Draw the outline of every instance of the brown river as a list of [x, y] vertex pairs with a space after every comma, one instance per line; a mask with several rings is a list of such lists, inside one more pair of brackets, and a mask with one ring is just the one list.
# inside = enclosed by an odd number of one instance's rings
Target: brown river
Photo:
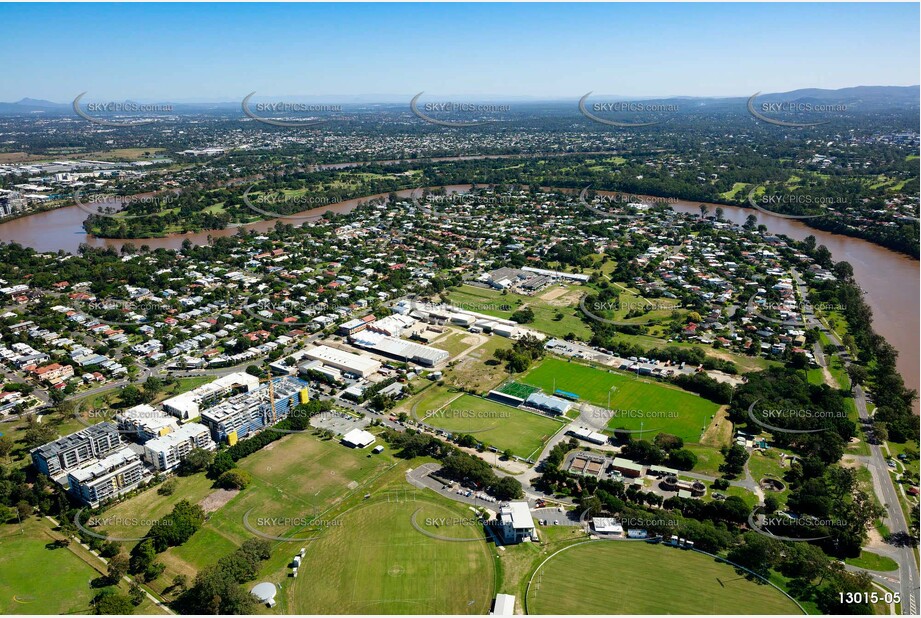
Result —
[[[797, 221], [769, 215], [738, 207], [710, 204], [710, 214], [718, 207], [723, 209], [725, 219], [741, 225], [752, 212], [772, 232], [800, 240], [811, 234], [830, 251], [836, 261], [847, 261], [853, 266], [855, 277], [866, 294], [866, 302], [873, 308], [873, 328], [899, 351], [898, 366], [908, 387], [918, 390], [921, 365], [919, 357], [919, 293], [919, 262], [910, 258], [862, 240], [812, 229]], [[119, 248], [128, 241], [139, 247], [146, 244], [152, 248], [179, 249], [186, 238], [195, 243], [206, 243], [209, 237], [233, 236], [237, 230], [233, 228], [159, 238], [123, 240], [101, 239], [87, 235], [81, 226], [88, 213], [75, 205], [28, 216], [0, 224], [0, 242], [16, 242], [43, 252], [63, 251], [75, 254], [82, 242], [95, 247], [108, 246]], [[348, 212], [369, 196], [315, 209], [314, 215], [327, 211]], [[699, 214], [699, 202], [679, 202], [671, 204], [676, 211]], [[273, 227], [276, 220], [270, 219], [244, 226], [249, 230], [266, 231]], [[470, 186], [455, 186], [448, 190], [464, 191]], [[300, 226], [302, 220], [294, 219], [287, 222]], [[397, 192], [405, 198], [410, 190]]]

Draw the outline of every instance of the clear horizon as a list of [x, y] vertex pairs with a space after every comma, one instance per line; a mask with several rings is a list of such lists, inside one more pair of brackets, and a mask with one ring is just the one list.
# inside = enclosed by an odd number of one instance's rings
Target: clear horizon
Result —
[[693, 97], [722, 98], [814, 88], [831, 90], [859, 86], [914, 86], [919, 84], [919, 5], [906, 3], [878, 4], [847, 3], [843, 4], [565, 4], [306, 4], [154, 4], [108, 5], [86, 4], [0, 5], [0, 16], [6, 25], [0, 60], [5, 65], [0, 101], [15, 102], [27, 97], [67, 104], [85, 90], [92, 99], [213, 103], [233, 102], [256, 90], [258, 97], [349, 97], [395, 99], [425, 91], [427, 97], [530, 99], [536, 101], [571, 100], [591, 91], [599, 95], [645, 98]]

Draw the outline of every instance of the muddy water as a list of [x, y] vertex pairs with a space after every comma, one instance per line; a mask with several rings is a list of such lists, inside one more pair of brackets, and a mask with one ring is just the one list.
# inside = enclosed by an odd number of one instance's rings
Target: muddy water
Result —
[[[749, 214], [756, 214], [759, 222], [772, 232], [800, 240], [809, 235], [815, 236], [818, 243], [826, 246], [836, 261], [847, 261], [853, 266], [855, 277], [866, 293], [866, 302], [873, 308], [873, 328], [899, 351], [898, 367], [909, 387], [918, 389], [921, 360], [919, 351], [919, 262], [910, 258], [862, 240], [833, 234], [810, 228], [798, 221], [773, 216], [738, 207], [709, 204], [710, 214], [718, 207], [723, 209], [725, 219], [742, 225]], [[82, 242], [94, 247], [107, 246], [119, 248], [128, 241], [139, 247], [145, 244], [153, 248], [179, 249], [186, 238], [194, 243], [207, 243], [209, 237], [231, 236], [237, 233], [237, 227], [161, 238], [121, 240], [95, 238], [86, 234], [81, 225], [88, 213], [75, 206], [32, 215], [0, 224], [0, 241], [20, 243], [40, 251], [76, 253]], [[361, 202], [384, 194], [343, 201], [299, 214], [319, 215], [329, 210], [342, 213], [349, 212]], [[678, 211], [699, 214], [699, 203], [678, 201], [671, 206]], [[271, 219], [243, 226], [247, 230], [266, 231], [272, 228], [277, 220]], [[287, 224], [300, 225], [305, 219], [293, 217], [283, 219]], [[470, 186], [457, 186], [448, 189], [464, 191]], [[402, 197], [410, 196], [411, 191], [397, 192]]]

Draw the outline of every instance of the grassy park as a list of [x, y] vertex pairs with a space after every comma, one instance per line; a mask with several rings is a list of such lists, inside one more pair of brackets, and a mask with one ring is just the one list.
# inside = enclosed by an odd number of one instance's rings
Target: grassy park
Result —
[[609, 392], [611, 409], [620, 411], [609, 423], [609, 429], [624, 428], [633, 430], [644, 429], [644, 437], [652, 438], [657, 432], [667, 432], [678, 436], [690, 444], [699, 442], [701, 435], [719, 408], [718, 404], [691, 393], [666, 385], [555, 358], [547, 358], [517, 381], [541, 388], [546, 393], [553, 393], [555, 388], [575, 393], [584, 401], [602, 407], [607, 407]]
[[[473, 513], [465, 507], [435, 497], [429, 493], [418, 501], [415, 494], [398, 501], [383, 500], [362, 504], [341, 515], [342, 525], [332, 528], [318, 540], [309, 544], [305, 560], [311, 567], [305, 577], [300, 577], [287, 586], [287, 605], [290, 613], [340, 614], [487, 614], [495, 589], [494, 558], [485, 540], [482, 526], [473, 523]], [[455, 523], [436, 527], [435, 522], [442, 519]]]
[[599, 542], [576, 544], [552, 556], [537, 569], [531, 580], [527, 597], [528, 614], [797, 614], [802, 613], [795, 603], [772, 586], [745, 576], [732, 567], [700, 553], [638, 542]]
[[509, 406], [479, 397], [463, 394], [437, 408], [417, 408], [417, 416], [424, 411], [427, 416], [425, 422], [434, 427], [454, 433], [466, 433], [502, 451], [509, 450], [515, 455], [525, 458], [536, 456], [549, 438], [561, 428], [561, 422], [548, 417]]

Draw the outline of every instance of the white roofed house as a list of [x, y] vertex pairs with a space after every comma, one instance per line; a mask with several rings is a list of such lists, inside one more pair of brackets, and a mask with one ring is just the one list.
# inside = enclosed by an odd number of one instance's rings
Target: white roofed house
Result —
[[536, 539], [534, 522], [527, 501], [514, 501], [501, 506], [499, 513], [499, 522], [505, 543], [516, 543]]

